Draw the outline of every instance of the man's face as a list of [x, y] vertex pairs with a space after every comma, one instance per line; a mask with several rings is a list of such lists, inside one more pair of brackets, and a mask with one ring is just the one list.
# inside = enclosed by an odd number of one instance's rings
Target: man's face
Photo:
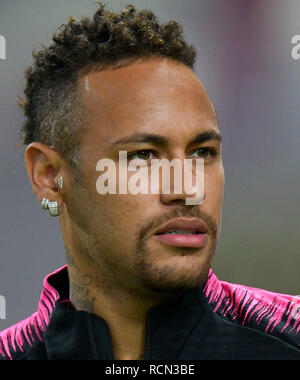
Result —
[[[204, 142], [193, 142], [198, 135], [204, 132], [218, 132], [216, 115], [204, 88], [194, 73], [186, 66], [167, 59], [157, 59], [144, 62], [136, 62], [126, 67], [113, 70], [95, 71], [81, 77], [79, 83], [83, 102], [89, 114], [88, 125], [81, 143], [81, 169], [83, 176], [81, 184], [73, 190], [67, 199], [68, 219], [76, 232], [76, 243], [81, 256], [86, 255], [109, 282], [135, 292], [160, 292], [186, 289], [201, 285], [206, 279], [219, 236], [224, 178], [220, 142], [217, 138], [212, 138]], [[101, 159], [108, 158], [114, 161], [118, 169], [119, 150], [128, 152], [128, 161], [133, 158], [144, 159], [146, 165], [150, 164], [150, 159], [155, 158], [172, 160], [176, 158], [182, 160], [189, 158], [203, 158], [205, 163], [204, 167], [205, 199], [201, 204], [190, 206], [185, 205], [186, 194], [112, 194], [100, 195], [96, 189], [96, 183], [100, 173], [96, 171], [96, 164]], [[170, 221], [179, 218], [185, 222], [202, 220], [207, 228], [207, 234], [198, 247], [189, 237], [181, 243], [173, 237], [162, 238], [155, 233]], [[149, 139], [146, 135], [156, 135], [164, 139]], [[212, 155], [208, 148], [213, 148], [217, 155]], [[137, 133], [140, 141], [135, 141]], [[133, 172], [128, 172], [129, 179]]]

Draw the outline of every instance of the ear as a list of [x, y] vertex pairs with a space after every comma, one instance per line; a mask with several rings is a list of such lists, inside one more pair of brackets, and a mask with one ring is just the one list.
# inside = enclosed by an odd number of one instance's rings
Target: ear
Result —
[[59, 177], [63, 176], [63, 160], [61, 157], [53, 148], [38, 142], [33, 142], [26, 148], [25, 155], [25, 163], [29, 178], [32, 186], [32, 190], [39, 200], [41, 202], [43, 198], [47, 198], [51, 201], [58, 200], [58, 205], [62, 205], [61, 193], [58, 192], [58, 181]]

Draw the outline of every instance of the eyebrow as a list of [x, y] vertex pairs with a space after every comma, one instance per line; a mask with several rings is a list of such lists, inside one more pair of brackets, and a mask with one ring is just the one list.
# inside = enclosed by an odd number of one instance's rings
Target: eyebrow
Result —
[[[138, 133], [127, 137], [122, 138], [116, 141], [111, 144], [112, 146], [129, 144], [132, 143], [150, 143], [157, 146], [166, 147], [168, 144], [168, 139], [163, 136], [155, 134], [142, 133]], [[220, 133], [216, 131], [212, 130], [213, 131], [207, 131], [197, 134], [196, 137], [187, 145], [198, 144], [211, 140], [216, 140], [220, 142], [223, 140]]]

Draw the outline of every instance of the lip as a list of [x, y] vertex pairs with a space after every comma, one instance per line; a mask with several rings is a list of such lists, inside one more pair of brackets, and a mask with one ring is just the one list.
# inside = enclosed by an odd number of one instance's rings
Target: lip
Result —
[[164, 233], [168, 231], [177, 230], [193, 230], [199, 232], [200, 234], [205, 233], [207, 233], [207, 228], [205, 224], [200, 219], [192, 218], [178, 218], [172, 220], [161, 227], [153, 234], [156, 235]]
[[177, 234], [155, 235], [155, 238], [159, 240], [161, 242], [170, 246], [177, 247], [201, 248], [202, 248], [206, 245], [207, 241], [207, 235], [206, 233], [202, 233], [200, 234], [191, 235]]
[[[199, 219], [193, 219], [179, 218], [171, 221], [164, 225], [156, 231], [154, 235], [156, 239], [165, 244], [176, 247], [202, 248], [206, 245], [207, 241], [207, 229], [204, 223]], [[174, 230], [180, 230], [185, 231], [192, 230], [198, 232], [198, 234], [189, 234], [191, 235], [183, 234], [164, 234], [165, 232]]]

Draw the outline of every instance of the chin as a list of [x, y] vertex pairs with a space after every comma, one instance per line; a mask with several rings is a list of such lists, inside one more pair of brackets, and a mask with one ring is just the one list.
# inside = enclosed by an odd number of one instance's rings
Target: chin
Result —
[[141, 281], [146, 288], [154, 292], [177, 292], [192, 289], [204, 285], [207, 280], [210, 267], [211, 267], [211, 256], [202, 257], [178, 256], [156, 263], [152, 262], [153, 263], [148, 262], [141, 265], [139, 269]]

